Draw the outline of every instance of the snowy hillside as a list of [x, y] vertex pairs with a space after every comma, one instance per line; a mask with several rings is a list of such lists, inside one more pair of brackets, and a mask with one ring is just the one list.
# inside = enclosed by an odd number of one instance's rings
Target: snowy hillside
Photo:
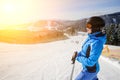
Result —
[[[70, 78], [71, 71], [73, 66], [71, 63], [71, 57], [74, 51], [79, 51], [83, 42], [86, 37], [87, 36], [74, 36], [67, 40], [58, 41], [49, 43], [36, 44], [30, 45], [20, 45], [12, 44], [0, 43], [0, 80], [69, 80]], [[100, 71], [98, 78], [99, 76], [100, 80], [120, 80], [120, 67], [116, 64], [112, 63], [110, 60], [103, 57], [101, 57], [100, 59], [101, 69], [101, 73]], [[73, 78], [80, 72], [81, 68], [81, 64], [80, 64], [77, 62], [76, 61], [75, 68]]]

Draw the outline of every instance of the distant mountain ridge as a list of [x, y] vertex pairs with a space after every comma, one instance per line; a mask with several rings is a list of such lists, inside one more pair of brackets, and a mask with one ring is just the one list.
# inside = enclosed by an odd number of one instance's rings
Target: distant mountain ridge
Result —
[[107, 14], [100, 16], [105, 20], [106, 24], [106, 25], [115, 24], [120, 24], [120, 12], [115, 12], [117, 13]]
[[[73, 27], [78, 28], [76, 29], [82, 31], [86, 31], [85, 28], [86, 20], [89, 18], [83, 18], [85, 19], [73, 20], [49, 20], [50, 21], [50, 26], [53, 27], [57, 27], [59, 29], [65, 29], [69, 27]], [[106, 24], [106, 26], [109, 26], [111, 24], [120, 24], [120, 12], [115, 12], [117, 13], [106, 14], [102, 15], [98, 15], [101, 17], [105, 20]], [[44, 21], [40, 20], [38, 21], [35, 23], [34, 22], [35, 25], [38, 24], [37, 26], [41, 25], [38, 23], [42, 23]], [[47, 21], [49, 21], [47, 20], [43, 23], [46, 23], [43, 25], [47, 25], [48, 24]]]

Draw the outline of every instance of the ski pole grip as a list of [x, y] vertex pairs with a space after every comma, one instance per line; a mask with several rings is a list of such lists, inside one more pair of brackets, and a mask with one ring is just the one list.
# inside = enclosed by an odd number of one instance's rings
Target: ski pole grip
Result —
[[72, 64], [74, 64], [78, 53], [76, 52], [78, 51], [75, 51], [73, 56], [72, 59]]

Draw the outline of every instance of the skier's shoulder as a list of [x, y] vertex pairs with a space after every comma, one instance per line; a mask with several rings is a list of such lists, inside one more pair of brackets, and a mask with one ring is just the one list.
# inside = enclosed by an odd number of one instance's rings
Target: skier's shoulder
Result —
[[101, 46], [102, 45], [100, 40], [96, 39], [94, 39], [90, 41], [90, 45], [93, 46]]
[[92, 44], [98, 44], [100, 41], [101, 40], [95, 39], [91, 39], [90, 42]]

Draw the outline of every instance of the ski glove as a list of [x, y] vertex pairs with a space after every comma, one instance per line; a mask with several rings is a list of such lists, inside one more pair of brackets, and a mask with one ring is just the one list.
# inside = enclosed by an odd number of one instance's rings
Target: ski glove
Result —
[[72, 62], [72, 64], [74, 64], [77, 56], [78, 54], [78, 52], [76, 50], [73, 55], [71, 60]]

